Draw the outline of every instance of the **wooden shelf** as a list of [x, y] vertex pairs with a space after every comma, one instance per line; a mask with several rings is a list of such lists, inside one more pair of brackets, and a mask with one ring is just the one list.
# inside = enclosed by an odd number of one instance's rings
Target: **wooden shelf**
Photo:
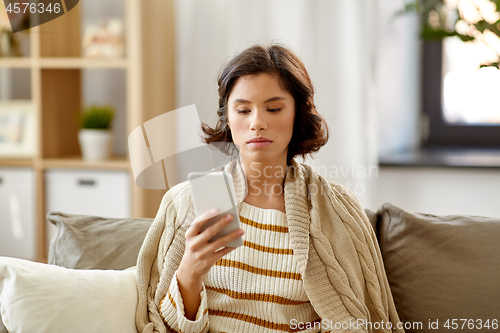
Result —
[[128, 60], [125, 58], [111, 58], [107, 59], [87, 58], [56, 57], [55, 57], [48, 58], [41, 58], [37, 61], [40, 67], [44, 69], [74, 69], [97, 68], [109, 68], [126, 69], [128, 66]]
[[36, 162], [32, 159], [21, 159], [15, 158], [11, 159], [7, 158], [1, 158], [0, 161], [0, 167], [34, 167], [35, 163]]
[[57, 168], [86, 169], [113, 170], [130, 170], [130, 164], [128, 158], [119, 156], [113, 157], [110, 160], [94, 162], [85, 161], [79, 156], [68, 156], [70, 157], [58, 158], [50, 158], [42, 160], [42, 169]]
[[13, 57], [0, 57], [0, 67], [19, 68], [27, 68], [27, 69], [31, 68], [32, 63], [32, 59], [28, 57], [17, 57], [19, 58]]
[[[81, 58], [82, 35], [81, 30], [82, 15], [86, 15], [81, 9], [81, 3], [61, 17], [30, 29], [30, 57], [8, 57], [0, 58], [0, 67], [26, 69], [30, 72], [31, 98], [34, 104], [37, 123], [37, 144], [38, 155], [30, 159], [14, 159], [0, 158], [0, 167], [31, 167], [35, 173], [36, 205], [37, 260], [45, 262], [47, 258], [46, 192], [47, 188], [45, 178], [47, 170], [58, 168], [64, 169], [125, 171], [132, 175], [129, 159], [125, 156], [119, 156], [103, 162], [86, 162], [81, 159], [77, 136], [79, 129], [74, 119], [75, 110], [81, 109], [84, 98], [84, 87], [82, 83], [82, 69], [96, 69], [102, 72], [115, 68], [123, 73], [125, 90], [123, 95], [125, 110], [125, 116], [119, 126], [122, 127], [119, 136], [129, 133], [146, 121], [176, 108], [175, 95], [175, 57], [174, 0], [146, 2], [139, 0], [123, 0], [125, 12], [125, 58]], [[132, 176], [130, 205], [132, 217], [155, 217], [165, 190], [146, 190], [136, 186]]]

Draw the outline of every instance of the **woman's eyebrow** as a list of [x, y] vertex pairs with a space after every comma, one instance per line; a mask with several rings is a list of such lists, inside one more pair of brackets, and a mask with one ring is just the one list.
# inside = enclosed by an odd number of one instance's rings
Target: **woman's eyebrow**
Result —
[[[275, 96], [275, 97], [270, 98], [263, 102], [266, 103], [271, 102], [279, 100], [284, 100], [287, 98], [279, 96]], [[234, 102], [232, 103], [241, 103], [246, 104], [251, 103], [250, 101], [243, 99], [236, 99], [232, 101]]]

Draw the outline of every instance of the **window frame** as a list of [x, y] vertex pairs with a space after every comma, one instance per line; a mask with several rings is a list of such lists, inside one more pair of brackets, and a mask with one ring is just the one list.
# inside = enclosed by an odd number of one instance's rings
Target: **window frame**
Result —
[[423, 66], [422, 77], [422, 113], [426, 119], [427, 127], [422, 142], [422, 147], [447, 147], [454, 148], [458, 147], [471, 148], [500, 148], [500, 125], [451, 125], [446, 123], [444, 119], [442, 110], [443, 70], [443, 44], [444, 40], [430, 41], [432, 40], [423, 40], [423, 53], [422, 62]]

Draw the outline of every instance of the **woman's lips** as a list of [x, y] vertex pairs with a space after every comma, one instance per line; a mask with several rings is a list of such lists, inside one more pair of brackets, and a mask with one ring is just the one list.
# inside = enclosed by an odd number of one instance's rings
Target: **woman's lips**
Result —
[[271, 141], [263, 141], [257, 142], [257, 141], [255, 142], [248, 142], [247, 144], [254, 148], [260, 148], [265, 147], [271, 144], [273, 142]]

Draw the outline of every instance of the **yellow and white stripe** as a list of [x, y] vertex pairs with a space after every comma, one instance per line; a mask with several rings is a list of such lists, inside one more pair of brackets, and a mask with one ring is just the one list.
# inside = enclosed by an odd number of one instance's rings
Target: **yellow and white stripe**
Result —
[[[298, 270], [290, 243], [286, 214], [278, 210], [258, 208], [243, 202], [240, 206], [240, 215], [241, 227], [245, 230], [244, 244], [216, 262], [204, 279], [204, 289], [202, 293], [202, 303], [195, 321], [188, 321], [183, 315], [182, 299], [178, 290], [177, 281], [172, 281], [169, 292], [161, 303], [161, 311], [168, 328], [173, 331], [186, 333], [211, 332], [257, 332], [261, 333], [278, 332], [320, 332], [320, 319], [314, 310], [305, 292], [301, 275]], [[291, 321], [303, 323], [316, 323], [315, 329], [303, 330], [292, 327]]]
[[[241, 227], [245, 230], [244, 244], [221, 259], [214, 265], [204, 279], [207, 294], [209, 313], [210, 331], [219, 332], [295, 332], [290, 326], [290, 322], [293, 318], [302, 323], [318, 321], [319, 317], [312, 307], [305, 292], [301, 276], [296, 265], [290, 243], [286, 214], [277, 210], [257, 208], [243, 202], [240, 207], [240, 215]], [[320, 332], [316, 329], [302, 332]]]

